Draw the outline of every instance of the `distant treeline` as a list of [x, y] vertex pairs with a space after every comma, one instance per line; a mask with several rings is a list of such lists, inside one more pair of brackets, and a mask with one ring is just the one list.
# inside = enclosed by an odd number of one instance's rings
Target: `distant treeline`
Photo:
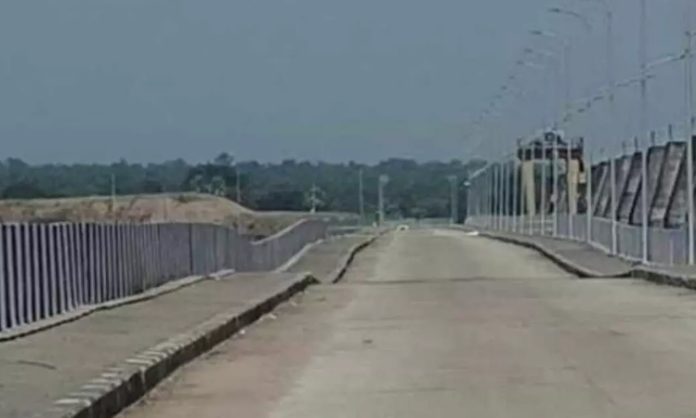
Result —
[[181, 159], [162, 163], [134, 164], [124, 160], [111, 164], [56, 164], [30, 165], [14, 157], [0, 162], [0, 198], [12, 199], [74, 197], [111, 194], [113, 186], [117, 195], [145, 194], [192, 191], [212, 193], [235, 200], [237, 179], [239, 173], [242, 204], [253, 209], [264, 210], [307, 210], [315, 203], [317, 210], [358, 212], [359, 171], [363, 170], [365, 206], [367, 214], [375, 213], [378, 178], [383, 173], [391, 179], [385, 190], [387, 213], [407, 217], [444, 217], [449, 215], [449, 187], [448, 176], [457, 175], [461, 185], [468, 174], [484, 164], [479, 160], [465, 164], [459, 161], [418, 163], [407, 159], [390, 159], [371, 166], [354, 163], [338, 164], [302, 162], [288, 160], [276, 164], [252, 162], [236, 162], [230, 154], [223, 153], [208, 163], [192, 165]]

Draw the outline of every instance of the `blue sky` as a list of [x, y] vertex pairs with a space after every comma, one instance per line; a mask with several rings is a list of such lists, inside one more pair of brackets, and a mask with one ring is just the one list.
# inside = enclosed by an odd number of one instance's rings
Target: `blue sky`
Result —
[[[158, 161], [180, 157], [194, 161], [207, 159], [224, 150], [242, 158], [275, 161], [286, 158], [338, 161], [374, 161], [392, 156], [425, 159], [469, 158], [473, 152], [493, 152], [536, 124], [542, 112], [529, 110], [536, 99], [513, 104], [506, 117], [488, 124], [484, 135], [471, 139], [471, 123], [512, 70], [522, 48], [534, 42], [526, 33], [533, 27], [548, 27], [576, 41], [574, 97], [600, 82], [601, 20], [591, 34], [583, 34], [569, 22], [544, 13], [550, 3], [579, 8], [594, 19], [596, 13], [581, 0], [551, 2], [546, 0], [128, 0], [3, 0], [0, 4], [0, 157], [17, 156], [33, 162], [111, 161], [120, 158], [138, 161]], [[678, 0], [651, 0], [651, 52], [680, 47], [681, 25]], [[635, 65], [635, 10], [638, 0], [617, 0], [618, 73], [630, 73]], [[524, 74], [525, 88], [537, 92], [549, 87], [549, 79]], [[680, 119], [679, 107], [672, 103], [656, 123]], [[668, 93], [660, 87], [654, 99], [673, 101], [674, 93]], [[627, 136], [634, 124], [628, 116], [624, 123]], [[672, 84], [679, 73], [660, 76]], [[633, 100], [626, 97], [627, 114]], [[484, 146], [473, 149], [482, 138]]]

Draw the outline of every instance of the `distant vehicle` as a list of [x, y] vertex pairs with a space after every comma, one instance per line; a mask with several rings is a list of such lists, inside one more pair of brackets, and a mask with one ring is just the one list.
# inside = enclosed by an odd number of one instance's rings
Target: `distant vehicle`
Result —
[[396, 229], [398, 231], [406, 231], [410, 229], [411, 228], [407, 225], [403, 224], [399, 225], [398, 225]]

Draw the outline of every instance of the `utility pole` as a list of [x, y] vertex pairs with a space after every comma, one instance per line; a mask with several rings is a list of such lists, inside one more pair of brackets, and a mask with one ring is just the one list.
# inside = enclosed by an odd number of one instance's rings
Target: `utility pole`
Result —
[[[562, 134], [554, 132], [554, 141], [552, 145], [552, 161], [553, 165], [552, 170], [552, 206], [553, 210], [552, 217], [553, 222], [552, 229], [552, 235], [556, 237], [558, 233], [558, 203], [561, 201], [558, 197], [559, 192], [558, 183], [558, 143]], [[544, 224], [541, 228], [545, 228]]]
[[[609, 91], [608, 97], [609, 115], [609, 121], [607, 127], [607, 132], [612, 141], [616, 140], [619, 130], [615, 128], [618, 120], [616, 101], [616, 83], [614, 69], [613, 10], [613, 6], [606, 2], [606, 64], [607, 80]], [[615, 159], [610, 152], [610, 170], [611, 226], [611, 254], [617, 255], [618, 249], [618, 240], [617, 236], [618, 228], [618, 201], [619, 197], [617, 187]], [[588, 222], [591, 222], [593, 213], [590, 211], [590, 215]], [[588, 233], [589, 238], [592, 231], [590, 226]], [[590, 173], [588, 178], [591, 177], [591, 164], [588, 173]], [[591, 178], [587, 183], [591, 189]]]
[[362, 168], [359, 171], [359, 197], [358, 195], [359, 203], [359, 207], [360, 223], [364, 223], [365, 219], [364, 196], [364, 172]]
[[241, 189], [241, 179], [239, 163], [238, 161], [235, 166], [236, 188], [236, 202], [239, 204], [243, 203], [242, 202]]
[[642, 239], [642, 259], [643, 263], [647, 263], [648, 259], [648, 227], [647, 223], [648, 219], [648, 199], [647, 166], [648, 126], [647, 122], [648, 114], [648, 99], [647, 84], [648, 80], [647, 55], [647, 0], [640, 0], [640, 11], [639, 40], [640, 44], [639, 51], [640, 69], [641, 73], [640, 88], [640, 135], [645, 139], [644, 143], [646, 147], [641, 153], [641, 213], [642, 217], [641, 221]]
[[583, 145], [584, 161], [585, 165], [586, 187], [586, 240], [588, 243], [592, 242], [593, 205], [593, 193], [592, 170], [592, 156], [589, 150]]
[[378, 212], [379, 226], [383, 225], [385, 220], [384, 201], [384, 189], [390, 178], [386, 175], [380, 175], [378, 182]]
[[567, 138], [566, 158], [566, 196], [568, 203], [567, 219], [568, 225], [567, 224], [568, 237], [572, 239], [574, 236], [574, 218], [576, 210], [577, 200], [576, 196], [571, 196], [571, 183], [574, 182], [577, 188], [577, 182], [575, 178], [571, 178], [571, 164], [573, 160], [572, 155], [573, 145], [571, 136]]
[[311, 209], [312, 214], [316, 213], [317, 203], [317, 187], [315, 183], [313, 183], [313, 184], [310, 191]]
[[116, 177], [114, 173], [112, 173], [111, 176], [111, 216], [114, 221], [116, 218], [116, 207], [115, 209], [116, 203]]
[[458, 177], [455, 175], [449, 175], [448, 178], [450, 185], [450, 218], [451, 224], [457, 224], [459, 219], [458, 212], [458, 195], [457, 191], [458, 187]]
[[694, 102], [693, 57], [693, 34], [691, 28], [692, 21], [691, 16], [691, 0], [687, 0], [685, 14], [686, 27], [685, 65], [686, 96], [687, 126], [686, 144], [687, 152], [687, 180], [686, 184], [687, 188], [686, 193], [687, 198], [688, 252], [688, 264], [694, 264], [694, 208], [693, 159], [694, 109]]

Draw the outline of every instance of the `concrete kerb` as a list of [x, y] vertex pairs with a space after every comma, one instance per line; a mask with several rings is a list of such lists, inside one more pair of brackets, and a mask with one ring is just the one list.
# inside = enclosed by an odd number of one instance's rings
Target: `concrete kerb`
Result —
[[377, 240], [380, 236], [384, 235], [387, 231], [382, 231], [371, 236], [365, 240], [353, 246], [345, 256], [341, 260], [337, 268], [333, 271], [329, 277], [329, 283], [335, 284], [342, 280], [351, 264], [357, 255], [359, 253]]
[[631, 271], [621, 274], [607, 275], [579, 265], [552, 250], [549, 249], [540, 244], [519, 238], [508, 236], [504, 236], [486, 231], [479, 231], [479, 234], [484, 237], [529, 248], [539, 252], [564, 270], [581, 278], [598, 278], [602, 277], [625, 278], [631, 276]]
[[696, 277], [670, 272], [662, 271], [656, 267], [638, 266], [631, 271], [632, 277], [646, 280], [660, 285], [664, 285], [687, 288], [692, 290], [696, 290]]
[[254, 322], [297, 293], [316, 283], [316, 279], [309, 274], [303, 273], [280, 285], [277, 291], [270, 295], [251, 302], [242, 312], [229, 312], [218, 315], [189, 331], [148, 349], [116, 366], [105, 370], [100, 376], [87, 383], [79, 390], [56, 401], [53, 409], [39, 416], [43, 418], [103, 418], [112, 417], [141, 398], [179, 367], [193, 360]]
[[99, 311], [114, 309], [123, 306], [149, 300], [184, 288], [209, 279], [219, 279], [225, 276], [235, 273], [235, 270], [222, 270], [211, 274], [192, 276], [172, 281], [156, 287], [149, 289], [142, 293], [94, 305], [90, 305], [79, 308], [61, 315], [55, 316], [0, 333], [0, 343], [24, 337], [80, 319]]
[[631, 278], [642, 279], [657, 284], [696, 290], [696, 276], [670, 271], [661, 270], [659, 266], [655, 266], [637, 265], [622, 274], [606, 275], [577, 265], [566, 258], [546, 248], [539, 244], [527, 241], [522, 238], [498, 235], [487, 231], [479, 231], [480, 235], [488, 238], [526, 247], [538, 251], [565, 270], [580, 277], [591, 278], [609, 277], [612, 278]]

